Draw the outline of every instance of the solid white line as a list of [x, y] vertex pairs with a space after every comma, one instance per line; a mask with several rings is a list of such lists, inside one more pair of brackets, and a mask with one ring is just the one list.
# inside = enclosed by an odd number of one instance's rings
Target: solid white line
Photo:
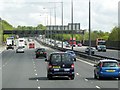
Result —
[[96, 86], [96, 88], [101, 89], [99, 86]]
[[77, 58], [78, 61], [88, 64], [92, 66], [93, 66], [95, 65], [91, 63], [86, 61], [81, 60]]

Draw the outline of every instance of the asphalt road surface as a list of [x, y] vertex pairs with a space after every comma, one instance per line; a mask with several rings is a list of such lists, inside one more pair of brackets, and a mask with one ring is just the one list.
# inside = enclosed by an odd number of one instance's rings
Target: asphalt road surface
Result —
[[[105, 56], [110, 57], [117, 59], [120, 59], [120, 51], [118, 50], [107, 49], [106, 52], [98, 52], [95, 48], [95, 54], [98, 55], [103, 56], [107, 57]], [[74, 50], [78, 51], [85, 52], [85, 49], [89, 46], [76, 47], [78, 46], [74, 47]], [[46, 41], [40, 38], [37, 39], [39, 40]], [[70, 48], [66, 47], [68, 48], [66, 49], [71, 49], [73, 47], [68, 47]], [[64, 48], [66, 48], [65, 45]], [[61, 45], [60, 46], [61, 48]]]
[[[47, 74], [46, 69], [47, 65], [44, 58], [35, 59], [35, 54], [34, 49], [30, 49], [26, 48], [25, 51], [25, 53], [15, 53], [15, 51], [14, 50], [10, 50], [6, 51], [6, 50], [2, 52], [2, 67], [1, 65], [2, 71], [2, 80], [0, 78], [0, 80], [2, 83], [2, 88], [39, 88], [37, 89], [44, 88], [92, 88], [90, 89], [94, 88], [97, 90], [104, 88], [118, 88], [118, 80], [113, 80], [109, 79], [105, 80], [95, 80], [93, 77], [93, 72], [94, 68], [92, 63], [84, 62], [84, 60], [78, 59], [77, 60], [75, 63], [75, 78], [74, 80], [70, 80], [66, 78], [54, 78], [53, 80], [49, 80], [46, 78]], [[52, 53], [50, 52], [55, 52], [55, 50], [49, 48], [44, 46], [40, 45], [36, 42], [36, 47], [42, 47], [46, 48], [48, 54]]]

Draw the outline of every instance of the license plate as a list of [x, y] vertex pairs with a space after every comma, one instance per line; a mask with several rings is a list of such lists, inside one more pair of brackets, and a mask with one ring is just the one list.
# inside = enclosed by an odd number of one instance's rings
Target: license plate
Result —
[[115, 70], [105, 70], [108, 72], [115, 72]]
[[43, 52], [40, 52], [40, 54], [43, 54]]
[[64, 71], [70, 71], [70, 69], [64, 69]]
[[59, 69], [54, 69], [54, 71], [59, 71]]
[[60, 66], [53, 66], [53, 68], [60, 68]]

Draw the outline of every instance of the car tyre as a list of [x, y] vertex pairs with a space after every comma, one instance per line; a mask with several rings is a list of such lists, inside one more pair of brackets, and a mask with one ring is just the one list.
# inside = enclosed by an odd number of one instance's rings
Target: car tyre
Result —
[[52, 78], [52, 76], [48, 74], [47, 73], [47, 77], [50, 81]]
[[94, 79], [97, 79], [97, 77], [95, 73], [94, 74]]
[[38, 58], [37, 54], [36, 57], [37, 58]]
[[97, 78], [99, 80], [103, 79], [102, 78], [102, 77], [98, 75]]
[[71, 79], [69, 80], [74, 80], [74, 75], [73, 75], [69, 77]]
[[118, 80], [120, 80], [120, 77], [118, 77]]

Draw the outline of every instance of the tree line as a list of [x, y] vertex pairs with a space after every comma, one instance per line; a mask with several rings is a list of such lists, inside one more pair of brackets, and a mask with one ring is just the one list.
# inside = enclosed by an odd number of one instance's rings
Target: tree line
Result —
[[[120, 27], [116, 27], [116, 26], [111, 30], [110, 34], [109, 32], [104, 32], [101, 30], [92, 30], [91, 35], [91, 40], [96, 40], [96, 38], [102, 38], [109, 41], [120, 41], [120, 35], [119, 37], [120, 33]], [[41, 24], [39, 24], [35, 27], [31, 26], [23, 26], [19, 25], [16, 27], [14, 27], [6, 21], [5, 20], [1, 20], [0, 23], [0, 40], [1, 40], [3, 32], [3, 30], [46, 30], [46, 27]], [[62, 34], [64, 35], [59, 34], [55, 34], [54, 36], [53, 34], [53, 38], [55, 38], [59, 40], [61, 40], [62, 37], [64, 40], [67, 40], [71, 38], [73, 36], [70, 34]], [[74, 34], [74, 36], [76, 39], [76, 40], [80, 41], [84, 39], [84, 40], [88, 40], [89, 38], [89, 34], [87, 30], [84, 35], [84, 36], [80, 34]], [[7, 37], [10, 35], [5, 35], [3, 36]]]

